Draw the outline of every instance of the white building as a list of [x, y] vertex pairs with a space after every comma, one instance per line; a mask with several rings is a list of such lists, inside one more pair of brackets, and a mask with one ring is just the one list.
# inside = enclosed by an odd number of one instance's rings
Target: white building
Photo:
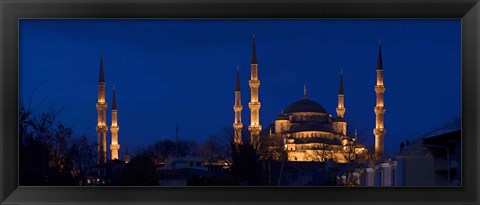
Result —
[[388, 161], [377, 165], [362, 169], [358, 171], [359, 181], [360, 186], [398, 186], [399, 184], [398, 180], [399, 178], [398, 170], [397, 161]]

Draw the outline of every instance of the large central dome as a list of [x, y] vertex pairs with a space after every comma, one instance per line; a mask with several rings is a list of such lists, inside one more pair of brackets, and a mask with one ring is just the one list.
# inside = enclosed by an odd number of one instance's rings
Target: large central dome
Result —
[[302, 99], [291, 104], [284, 109], [284, 113], [304, 112], [313, 112], [329, 114], [327, 112], [321, 105], [314, 101], [307, 99]]

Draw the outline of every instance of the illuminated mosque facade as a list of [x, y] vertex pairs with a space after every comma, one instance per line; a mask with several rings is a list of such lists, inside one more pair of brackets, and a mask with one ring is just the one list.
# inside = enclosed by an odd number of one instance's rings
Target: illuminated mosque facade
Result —
[[[250, 122], [248, 129], [250, 136], [250, 144], [257, 149], [262, 145], [264, 139], [273, 138], [279, 139], [283, 142], [282, 148], [286, 153], [288, 161], [321, 161], [332, 160], [338, 163], [345, 163], [348, 161], [346, 157], [346, 152], [352, 152], [358, 156], [365, 157], [368, 151], [363, 144], [356, 142], [356, 131], [354, 136], [347, 136], [347, 123], [344, 117], [346, 112], [343, 82], [343, 74], [340, 70], [340, 78], [338, 96], [338, 104], [336, 110], [337, 117], [334, 117], [328, 113], [322, 105], [307, 97], [307, 90], [305, 84], [303, 98], [288, 105], [274, 121], [274, 122], [263, 129], [259, 121], [260, 115], [259, 113], [261, 105], [259, 98], [258, 92], [260, 85], [256, 52], [255, 34], [253, 40], [251, 70], [251, 76], [249, 82], [251, 97], [248, 106], [250, 110]], [[384, 101], [384, 97], [385, 87], [383, 83], [383, 70], [381, 49], [381, 45], [379, 41], [378, 54], [378, 63], [376, 71], [377, 77], [377, 82], [374, 88], [376, 95], [376, 105], [373, 110], [376, 116], [376, 123], [373, 133], [375, 136], [375, 156], [379, 158], [383, 157], [384, 151], [384, 138], [386, 131], [384, 125], [384, 116], [385, 112]], [[233, 128], [234, 128], [234, 144], [242, 144], [242, 131], [243, 125], [241, 117], [242, 108], [241, 101], [240, 79], [237, 65], [235, 97], [235, 103], [233, 107], [235, 114]], [[349, 146], [351, 142], [355, 142], [353, 146]]]
[[[325, 161], [329, 159], [339, 163], [346, 163], [345, 152], [353, 152], [359, 156], [366, 156], [368, 151], [364, 145], [357, 143], [353, 147], [348, 144], [355, 141], [357, 136], [347, 136], [347, 123], [344, 117], [346, 112], [343, 82], [343, 72], [340, 73], [338, 96], [338, 104], [336, 108], [337, 118], [330, 115], [322, 105], [307, 97], [307, 90], [305, 84], [303, 98], [287, 106], [273, 123], [262, 129], [260, 122], [260, 112], [261, 104], [259, 98], [260, 79], [258, 73], [255, 36], [253, 34], [251, 72], [251, 76], [249, 81], [250, 93], [250, 101], [248, 105], [250, 112], [250, 122], [248, 129], [250, 136], [250, 144], [257, 149], [264, 143], [265, 139], [272, 138], [280, 139], [282, 143], [281, 148], [286, 152], [288, 161]], [[108, 105], [106, 99], [103, 57], [101, 57], [98, 84], [98, 97], [96, 108], [98, 113], [96, 130], [98, 138], [98, 164], [107, 163], [107, 131], [111, 131], [111, 141], [109, 146], [111, 153], [111, 160], [119, 159], [119, 152], [120, 146], [118, 137], [119, 129], [117, 118], [117, 104], [115, 92], [113, 88], [111, 115], [112, 119], [110, 129], [106, 122], [106, 114]], [[384, 125], [384, 116], [385, 112], [384, 101], [385, 87], [383, 83], [383, 72], [381, 48], [380, 42], [378, 49], [377, 82], [374, 88], [376, 95], [376, 104], [374, 111], [376, 118], [376, 125], [373, 131], [375, 138], [375, 154], [379, 157], [383, 157], [384, 147], [384, 138], [386, 131]], [[243, 125], [241, 116], [243, 108], [241, 101], [241, 95], [239, 71], [237, 65], [236, 77], [235, 100], [233, 108], [235, 114], [233, 126], [234, 130], [233, 143], [242, 145], [242, 133]], [[126, 150], [124, 160], [128, 162], [128, 150]]]

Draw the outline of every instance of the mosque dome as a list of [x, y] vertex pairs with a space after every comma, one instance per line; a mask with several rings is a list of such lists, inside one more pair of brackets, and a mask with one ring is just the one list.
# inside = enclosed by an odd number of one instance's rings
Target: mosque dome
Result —
[[291, 104], [284, 109], [284, 113], [306, 112], [312, 112], [323, 113], [328, 114], [326, 110], [318, 103], [314, 101], [305, 98]]
[[289, 120], [289, 119], [288, 115], [282, 114], [278, 116], [277, 116], [276, 120]]

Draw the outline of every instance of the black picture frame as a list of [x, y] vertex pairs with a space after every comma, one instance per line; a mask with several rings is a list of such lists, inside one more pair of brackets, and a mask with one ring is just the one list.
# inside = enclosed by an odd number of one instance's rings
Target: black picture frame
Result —
[[[480, 200], [478, 195], [480, 182], [479, 173], [479, 116], [480, 24], [480, 0], [314, 0], [291, 0], [176, 0], [143, 0], [139, 1], [131, 0], [122, 1], [118, 0], [37, 0], [0, 0], [0, 135], [0, 201], [4, 204], [27, 204], [31, 203], [44, 204], [120, 204], [151, 203], [180, 204], [198, 203], [237, 204], [383, 204], [478, 204]], [[18, 76], [18, 22], [20, 18], [462, 18], [462, 187], [432, 187], [428, 188], [416, 187], [359, 187], [355, 188], [343, 187], [215, 187], [58, 187], [18, 187]]]

